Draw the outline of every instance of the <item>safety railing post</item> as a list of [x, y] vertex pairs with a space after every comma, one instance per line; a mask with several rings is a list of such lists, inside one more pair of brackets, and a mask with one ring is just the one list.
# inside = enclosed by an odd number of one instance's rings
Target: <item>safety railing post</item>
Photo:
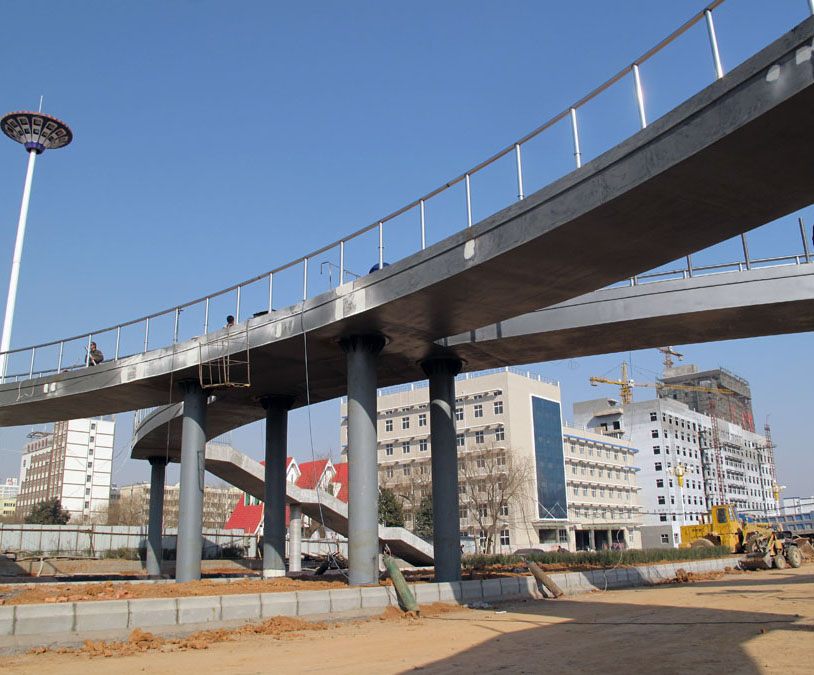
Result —
[[[800, 229], [800, 233], [802, 238], [803, 246], [806, 262], [810, 263], [812, 259], [806, 234], [804, 222], [803, 218], [799, 216], [798, 221]], [[814, 0], [810, 1], [814, 2]]]
[[241, 286], [238, 286], [236, 290], [236, 299], [235, 320], [238, 324], [240, 320], [240, 310], [241, 290]]
[[471, 227], [472, 225], [471, 195], [470, 176], [467, 172], [465, 179], [466, 199], [467, 221], [467, 227]]
[[271, 312], [273, 305], [273, 273], [269, 273], [268, 280], [269, 280], [268, 287], [268, 311]]
[[570, 110], [570, 114], [572, 130], [572, 134], [576, 167], [580, 168], [582, 164], [581, 159], [581, 153], [579, 139], [576, 109], [572, 107]]
[[208, 333], [209, 311], [210, 302], [210, 298], [208, 296], [205, 301], [205, 307], [204, 328], [203, 332], [204, 334]]
[[744, 233], [741, 234], [742, 245], [744, 253], [744, 260], [746, 265], [746, 269], [749, 270], [751, 269], [751, 263], [746, 237]]
[[35, 358], [36, 348], [32, 348], [31, 353], [30, 366], [29, 370], [28, 379], [31, 379], [33, 375], [34, 364]]
[[517, 142], [515, 145], [516, 168], [518, 191], [518, 200], [524, 200], [524, 191], [522, 169], [521, 151], [520, 146]]
[[383, 222], [379, 220], [378, 227], [378, 265], [379, 269], [383, 269], [384, 256], [383, 255]]
[[634, 77], [635, 90], [640, 121], [641, 128], [644, 129], [647, 125], [644, 102], [643, 92], [638, 64], [633, 64], [632, 68]]
[[424, 199], [420, 199], [420, 220], [421, 242], [421, 249], [424, 250], [426, 246], [425, 221], [425, 203]]
[[716, 79], [721, 79], [724, 75], [719, 52], [717, 37], [715, 31], [713, 19], [711, 10], [707, 9], [704, 11], [710, 45], [712, 52], [714, 67], [716, 75]]
[[92, 335], [88, 335], [86, 349], [86, 357], [85, 366], [88, 367], [90, 363], [90, 347], [92, 340]]
[[340, 253], [339, 264], [340, 268], [339, 273], [339, 284], [340, 286], [344, 284], [345, 253], [345, 242], [343, 239], [340, 243]]
[[303, 301], [307, 300], [307, 286], [308, 264], [308, 259], [306, 256], [303, 260]]
[[62, 340], [59, 344], [58, 361], [57, 370], [58, 374], [62, 370], [62, 366], [64, 346], [64, 342]]
[[145, 330], [144, 347], [143, 351], [146, 353], [148, 351], [149, 335], [149, 327], [150, 321], [149, 317], [145, 319]]
[[687, 266], [688, 275], [691, 279], [693, 277], [694, 269], [693, 271], [692, 258], [689, 254], [686, 256]]

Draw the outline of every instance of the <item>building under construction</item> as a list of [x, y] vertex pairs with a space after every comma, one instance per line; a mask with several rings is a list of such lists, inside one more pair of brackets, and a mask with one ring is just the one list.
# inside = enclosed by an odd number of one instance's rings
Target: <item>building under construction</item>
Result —
[[[746, 380], [723, 368], [701, 371], [693, 364], [665, 369], [663, 377], [659, 381], [665, 386], [657, 391], [659, 398], [668, 398], [685, 403], [691, 410], [729, 422], [749, 431], [755, 432], [750, 386]], [[704, 389], [722, 389], [725, 393], [717, 393], [711, 391], [680, 389], [672, 389], [669, 385], [679, 385], [683, 387], [698, 387]]]

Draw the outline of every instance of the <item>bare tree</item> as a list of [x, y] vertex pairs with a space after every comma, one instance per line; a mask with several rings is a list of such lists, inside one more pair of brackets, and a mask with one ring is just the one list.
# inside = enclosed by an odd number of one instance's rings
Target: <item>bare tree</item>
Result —
[[[413, 518], [416, 511], [419, 507], [423, 498], [430, 494], [432, 490], [431, 465], [430, 460], [424, 460], [392, 467], [392, 475], [388, 476], [387, 467], [380, 469], [379, 478], [380, 487], [390, 490], [402, 504], [405, 514]], [[408, 473], [404, 473], [404, 466], [408, 467]]]
[[467, 510], [469, 519], [476, 524], [481, 534], [475, 539], [478, 548], [487, 553], [493, 552], [499, 536], [499, 531], [508, 525], [510, 508], [518, 508], [530, 482], [531, 474], [529, 464], [501, 446], [484, 446], [480, 448], [460, 453], [458, 458], [459, 480], [461, 487], [460, 502]]
[[148, 515], [144, 507], [142, 500], [135, 495], [125, 495], [116, 500], [111, 500], [108, 505], [106, 514], [100, 513], [99, 522], [104, 522], [109, 525], [142, 525], [147, 521]]

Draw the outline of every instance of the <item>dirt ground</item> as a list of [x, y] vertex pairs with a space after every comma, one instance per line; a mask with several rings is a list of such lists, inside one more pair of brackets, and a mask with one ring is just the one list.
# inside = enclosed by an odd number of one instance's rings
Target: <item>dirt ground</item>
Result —
[[221, 632], [221, 642], [209, 632], [155, 647], [156, 637], [137, 633], [120, 656], [103, 656], [120, 652], [95, 643], [76, 653], [43, 653], [8, 657], [0, 666], [0, 672], [54, 674], [82, 670], [83, 674], [108, 673], [113, 667], [122, 675], [139, 672], [263, 673], [268, 672], [399, 673], [414, 669], [430, 673], [484, 672], [539, 673], [629, 672], [714, 674], [791, 673], [811, 672], [814, 652], [814, 565], [798, 569], [772, 570], [630, 590], [588, 594], [569, 599], [533, 601], [480, 610], [445, 607], [424, 608], [420, 618], [403, 617], [391, 609], [380, 619], [339, 623], [306, 624], [295, 619], [273, 619], [259, 627]]

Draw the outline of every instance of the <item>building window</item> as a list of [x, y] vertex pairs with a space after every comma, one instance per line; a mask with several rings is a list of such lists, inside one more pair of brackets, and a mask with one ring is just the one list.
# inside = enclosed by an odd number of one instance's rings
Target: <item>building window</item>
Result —
[[465, 446], [465, 435], [462, 433], [458, 434], [456, 434], [456, 446], [460, 448], [466, 447]]
[[662, 463], [660, 462], [655, 462], [654, 465], [655, 471], [661, 471], [663, 470]]
[[422, 452], [426, 452], [428, 449], [428, 440], [426, 439], [420, 439], [419, 442], [419, 451]]
[[501, 452], [496, 455], [496, 464], [499, 466], [505, 466], [506, 464], [506, 458], [505, 453]]
[[394, 445], [393, 443], [389, 443], [385, 445], [385, 450], [386, 456], [392, 456], [394, 453]]
[[456, 421], [463, 421], [464, 419], [464, 413], [463, 408], [457, 407], [455, 410], [455, 417]]
[[505, 439], [505, 428], [503, 427], [498, 427], [495, 431], [495, 441], [504, 441]]
[[597, 492], [596, 488], [592, 488], [591, 491], [591, 495], [592, 497], [596, 497], [597, 496]]
[[409, 465], [406, 465], [402, 466], [402, 472], [404, 476], [410, 476], [411, 472], [410, 467]]
[[666, 522], [667, 520], [667, 515], [665, 514], [660, 514], [659, 518], [661, 522]]
[[477, 418], [482, 418], [483, 416], [483, 405], [481, 404], [475, 404], [474, 407], [474, 417]]
[[483, 444], [484, 442], [484, 432], [483, 430], [479, 430], [475, 432], [475, 442], [478, 444]]
[[500, 532], [500, 546], [510, 546], [510, 537], [508, 529], [502, 529]]
[[664, 544], [669, 544], [669, 535], [667, 534], [662, 534], [660, 535], [661, 543]]
[[465, 506], [460, 506], [459, 509], [459, 518], [462, 519], [467, 519], [468, 517], [468, 508]]
[[653, 448], [653, 453], [654, 455], [659, 454], [661, 454], [661, 450], [659, 445], [654, 445]]
[[658, 497], [658, 504], [663, 505], [665, 505], [666, 501], [666, 500], [665, 496], [661, 495], [659, 496]]
[[650, 414], [650, 421], [657, 421], [657, 413], [652, 411], [648, 414]]
[[394, 473], [393, 467], [392, 466], [388, 466], [385, 470], [386, 477], [391, 478], [393, 477]]
[[421, 427], [426, 427], [427, 425], [427, 414], [425, 413], [420, 413], [418, 416], [418, 426]]
[[663, 488], [664, 486], [664, 480], [662, 479], [657, 479], [656, 482], [656, 487], [659, 488]]
[[409, 441], [404, 441], [406, 442], [402, 442], [402, 454], [409, 454], [410, 450], [410, 445]]
[[392, 419], [389, 419], [385, 420], [385, 431], [388, 432], [392, 432], [393, 430], [393, 421]]
[[494, 408], [494, 414], [497, 415], [503, 414], [503, 404], [502, 400], [497, 400], [493, 402]]
[[86, 488], [85, 494], [88, 495], [90, 494], [90, 488]]
[[401, 426], [402, 430], [405, 430], [410, 428], [410, 418], [408, 417], [403, 417]]
[[86, 478], [86, 482], [90, 482], [91, 480], [91, 475], [87, 475]]
[[651, 434], [652, 438], [659, 438], [659, 430], [657, 429], [653, 429], [652, 431], [651, 429]]

